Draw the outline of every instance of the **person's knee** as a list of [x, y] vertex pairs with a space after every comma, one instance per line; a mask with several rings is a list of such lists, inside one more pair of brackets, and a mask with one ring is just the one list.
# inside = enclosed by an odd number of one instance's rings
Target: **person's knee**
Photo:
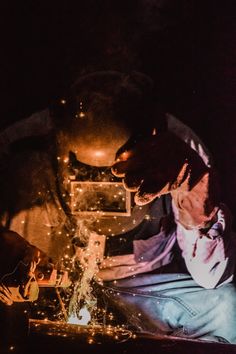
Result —
[[105, 293], [110, 302], [124, 314], [128, 323], [130, 324], [140, 331], [152, 333], [170, 333], [173, 329], [172, 324], [178, 322], [176, 318], [182, 317], [183, 308], [173, 299], [167, 298], [160, 296], [156, 293], [148, 293], [139, 289], [107, 287]]
[[220, 287], [222, 288], [218, 288], [219, 294], [218, 300], [216, 304], [216, 311], [220, 313], [223, 317], [225, 316], [227, 322], [231, 319], [235, 321], [236, 321], [236, 289], [235, 285], [231, 284], [227, 285]]
[[216, 289], [216, 295], [214, 311], [214, 323], [215, 331], [216, 335], [225, 339], [230, 343], [236, 344], [236, 330], [235, 332], [236, 324], [236, 288], [234, 284], [228, 284], [220, 288]]

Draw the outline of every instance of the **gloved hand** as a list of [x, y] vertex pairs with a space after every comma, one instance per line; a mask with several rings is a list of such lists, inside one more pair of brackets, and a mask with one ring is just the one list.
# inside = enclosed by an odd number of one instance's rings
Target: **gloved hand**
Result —
[[187, 227], [203, 227], [212, 217], [216, 211], [215, 205], [216, 203], [214, 194], [215, 188], [210, 188], [212, 177], [212, 170], [206, 166], [200, 156], [188, 145], [174, 134], [170, 132], [166, 132], [147, 137], [129, 148], [129, 144], [127, 145], [128, 149], [124, 146], [117, 152], [117, 159], [112, 168], [113, 174], [118, 177], [122, 177], [126, 188], [131, 191], [136, 192], [135, 199], [136, 204], [143, 205], [150, 202], [164, 194], [171, 193], [178, 210], [177, 220]]
[[16, 233], [11, 231], [0, 231], [0, 301], [10, 306], [14, 302], [33, 301], [37, 299], [38, 295], [38, 285], [35, 276], [36, 265], [40, 262], [41, 257], [45, 258], [44, 254], [37, 248], [29, 244], [26, 240]]
[[0, 302], [5, 303], [3, 304], [9, 305], [9, 306], [13, 304], [12, 292], [11, 294], [10, 290], [5, 286], [6, 285], [0, 284]]

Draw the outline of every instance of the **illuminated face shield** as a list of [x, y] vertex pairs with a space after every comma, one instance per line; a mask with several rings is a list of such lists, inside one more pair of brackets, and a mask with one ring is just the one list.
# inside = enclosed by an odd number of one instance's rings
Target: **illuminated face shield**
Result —
[[79, 181], [75, 181], [71, 180], [71, 203], [70, 208], [73, 215], [98, 215], [103, 217], [108, 216], [131, 216], [131, 193], [125, 190], [122, 182], [109, 182]]
[[146, 214], [147, 207], [142, 207], [134, 205], [134, 194], [125, 190], [122, 183], [122, 179], [115, 177], [111, 172], [111, 168], [116, 158], [116, 154], [123, 146], [127, 147], [127, 143], [133, 143], [128, 132], [116, 122], [112, 122], [110, 117], [96, 117], [88, 111], [83, 119], [79, 119], [75, 117], [73, 129], [69, 135], [62, 132], [58, 135], [58, 153], [62, 163], [59, 163], [61, 171], [59, 178], [64, 186], [63, 198], [69, 212], [76, 217], [78, 223], [83, 223], [84, 227], [102, 234], [109, 235], [116, 235], [123, 234], [139, 225]]
[[70, 210], [73, 215], [80, 215], [81, 217], [92, 216], [102, 217], [121, 216], [131, 216], [131, 193], [126, 190], [125, 189], [121, 180], [111, 174], [110, 167], [96, 167], [87, 165], [77, 160], [74, 153], [70, 152], [69, 157], [69, 164], [71, 173], [70, 176]]
[[133, 194], [125, 189], [121, 180], [113, 175], [110, 167], [96, 167], [87, 165], [77, 160], [75, 154], [70, 151], [69, 158], [69, 167], [70, 171], [69, 176], [69, 203], [71, 214], [80, 220], [84, 220], [90, 228], [99, 233], [110, 235], [115, 235], [123, 233], [137, 226], [143, 218], [144, 207], [135, 206], [133, 200]]

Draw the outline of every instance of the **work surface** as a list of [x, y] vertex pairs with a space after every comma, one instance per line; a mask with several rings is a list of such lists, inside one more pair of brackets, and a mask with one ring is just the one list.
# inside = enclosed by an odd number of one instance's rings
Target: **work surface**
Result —
[[0, 353], [35, 354], [39, 354], [43, 353], [58, 354], [67, 353], [71, 354], [78, 353], [86, 354], [101, 353], [113, 354], [117, 353], [122, 354], [129, 354], [133, 353], [138, 354], [149, 354], [153, 353], [168, 354], [172, 353], [179, 354], [192, 354], [213, 353], [217, 354], [236, 353], [236, 345], [232, 345], [220, 343], [206, 342], [195, 340], [185, 339], [181, 339], [173, 337], [159, 336], [151, 336], [147, 334], [143, 334], [133, 333], [122, 328], [118, 329], [109, 326], [105, 327], [78, 326], [46, 321], [38, 321], [33, 320], [30, 324], [29, 335], [24, 347], [10, 346]]

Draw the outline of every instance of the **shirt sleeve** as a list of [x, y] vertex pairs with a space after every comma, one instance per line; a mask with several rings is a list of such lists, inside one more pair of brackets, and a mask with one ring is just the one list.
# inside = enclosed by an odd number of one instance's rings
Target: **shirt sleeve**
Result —
[[233, 280], [235, 264], [235, 234], [230, 229], [230, 218], [226, 206], [221, 205], [217, 213], [217, 219], [208, 230], [194, 229], [187, 229], [179, 223], [177, 223], [177, 240], [182, 253], [187, 269], [195, 281], [201, 286], [208, 289], [216, 288]]

